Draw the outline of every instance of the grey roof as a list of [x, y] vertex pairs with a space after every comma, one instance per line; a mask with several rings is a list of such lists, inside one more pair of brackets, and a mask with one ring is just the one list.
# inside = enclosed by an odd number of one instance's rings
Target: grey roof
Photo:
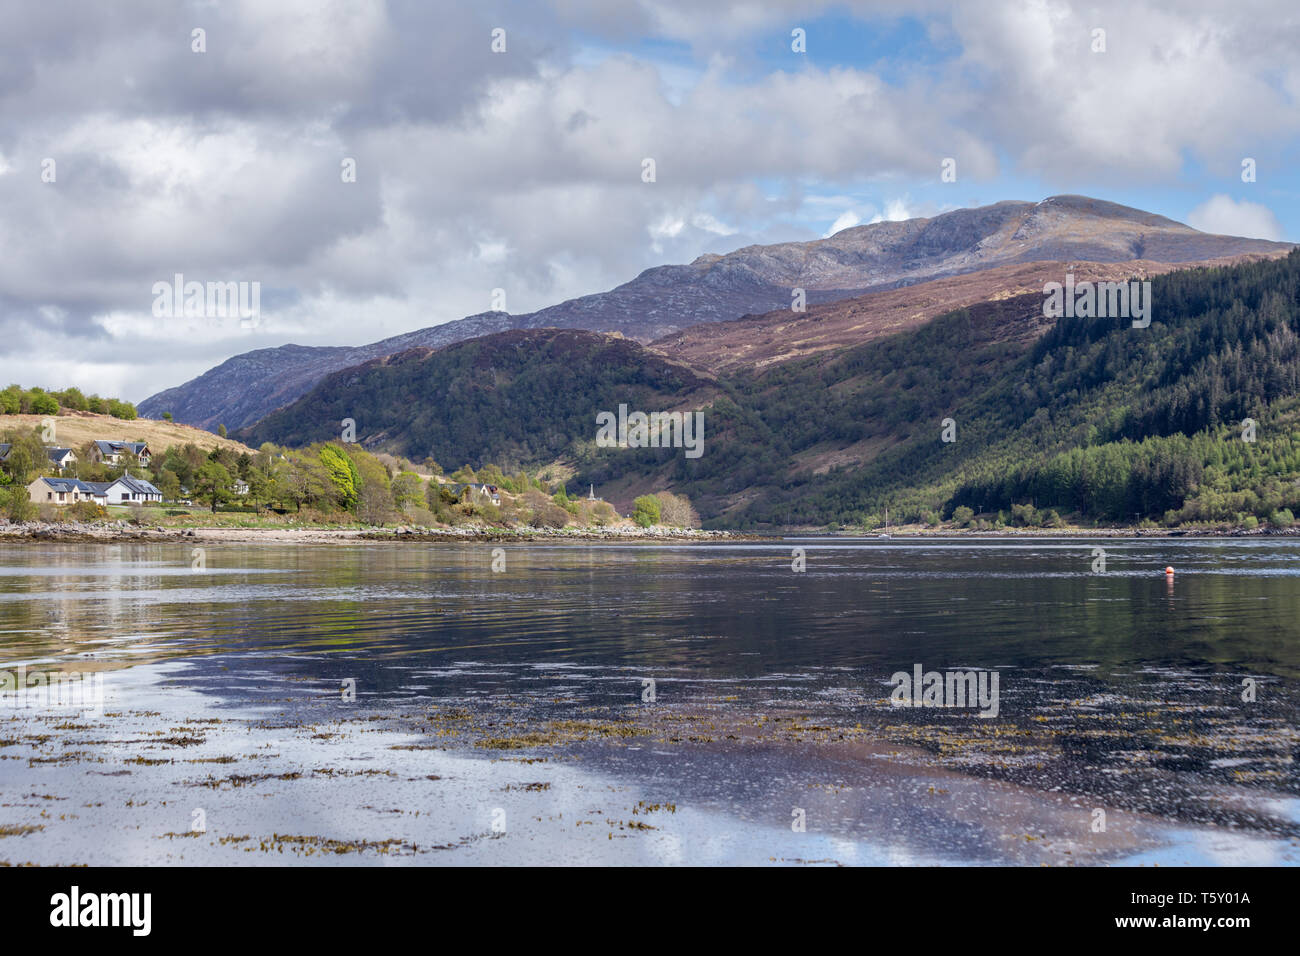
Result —
[[137, 442], [121, 440], [95, 440], [94, 443], [102, 453], [113, 455], [121, 454], [125, 452], [138, 455], [148, 447], [146, 442]]
[[73, 450], [69, 448], [46, 446], [47, 454], [51, 461], [57, 461], [72, 453]]
[[0, 461], [6, 460], [12, 447], [12, 443], [0, 443]]
[[127, 475], [123, 475], [116, 481], [123, 483], [134, 493], [144, 493], [148, 494], [161, 495], [160, 490], [146, 480], [132, 477]]
[[39, 479], [48, 485], [55, 491], [66, 493], [78, 492], [86, 494], [98, 494], [92, 484], [73, 478], [43, 477]]

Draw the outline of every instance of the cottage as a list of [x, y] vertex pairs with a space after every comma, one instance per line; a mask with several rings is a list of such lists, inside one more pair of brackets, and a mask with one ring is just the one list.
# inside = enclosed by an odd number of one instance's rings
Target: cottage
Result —
[[134, 455], [142, 466], [147, 467], [151, 456], [147, 443], [121, 440], [96, 440], [91, 444], [90, 455], [91, 461], [115, 465], [121, 463], [122, 457], [128, 454]]
[[92, 484], [75, 479], [52, 477], [41, 477], [32, 481], [27, 487], [30, 500], [35, 503], [63, 505], [76, 503], [82, 501], [93, 501], [104, 504], [104, 496]]
[[489, 503], [500, 506], [501, 500], [498, 487], [494, 485], [481, 483], [454, 483], [446, 486], [453, 496], [462, 501], [472, 503]]
[[48, 446], [46, 446], [47, 455], [52, 464], [61, 475], [76, 463], [77, 459], [75, 454], [72, 449]]
[[147, 481], [125, 475], [110, 482], [91, 482], [85, 483], [92, 490], [103, 497], [104, 504], [133, 504], [144, 502], [162, 500], [162, 492]]

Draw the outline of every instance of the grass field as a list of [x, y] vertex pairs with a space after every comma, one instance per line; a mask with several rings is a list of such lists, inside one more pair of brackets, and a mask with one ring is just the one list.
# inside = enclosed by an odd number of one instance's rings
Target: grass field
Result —
[[[141, 419], [126, 421], [105, 415], [66, 411], [53, 419], [55, 427], [54, 441], [49, 444], [77, 449], [86, 442], [97, 439], [111, 439], [149, 442], [152, 453], [159, 454], [170, 446], [191, 443], [206, 451], [219, 447], [227, 447], [237, 452], [252, 451], [241, 443], [186, 425], [159, 420]], [[10, 430], [27, 430], [40, 427], [49, 415], [0, 415], [0, 433]]]

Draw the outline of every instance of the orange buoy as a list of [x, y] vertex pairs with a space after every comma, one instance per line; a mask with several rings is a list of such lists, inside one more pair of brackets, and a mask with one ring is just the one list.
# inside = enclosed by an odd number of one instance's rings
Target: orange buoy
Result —
[[1175, 572], [1173, 566], [1167, 566], [1165, 570], [1165, 575], [1173, 575]]

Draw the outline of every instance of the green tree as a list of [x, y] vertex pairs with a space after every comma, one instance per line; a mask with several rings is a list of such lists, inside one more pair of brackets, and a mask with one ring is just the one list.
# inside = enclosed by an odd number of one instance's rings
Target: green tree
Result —
[[644, 495], [635, 499], [632, 517], [633, 522], [644, 529], [660, 523], [661, 507], [659, 499], [652, 495]]
[[25, 486], [35, 479], [51, 470], [51, 465], [38, 429], [34, 428], [28, 431], [9, 434], [6, 439], [12, 446], [6, 459], [0, 467], [11, 483]]
[[331, 443], [320, 446], [318, 457], [342, 507], [350, 511], [355, 507], [358, 495], [359, 476], [355, 465], [343, 450]]
[[404, 471], [391, 481], [391, 495], [393, 504], [397, 509], [405, 511], [409, 507], [418, 505], [422, 498], [422, 482], [419, 476], [415, 472]]
[[231, 486], [232, 479], [227, 469], [216, 461], [208, 461], [197, 472], [194, 492], [199, 501], [206, 500], [210, 502], [213, 514], [217, 509], [217, 505], [230, 499], [232, 491]]
[[30, 405], [31, 413], [42, 415], [57, 415], [59, 411], [59, 402], [52, 394], [37, 390], [33, 390]]

